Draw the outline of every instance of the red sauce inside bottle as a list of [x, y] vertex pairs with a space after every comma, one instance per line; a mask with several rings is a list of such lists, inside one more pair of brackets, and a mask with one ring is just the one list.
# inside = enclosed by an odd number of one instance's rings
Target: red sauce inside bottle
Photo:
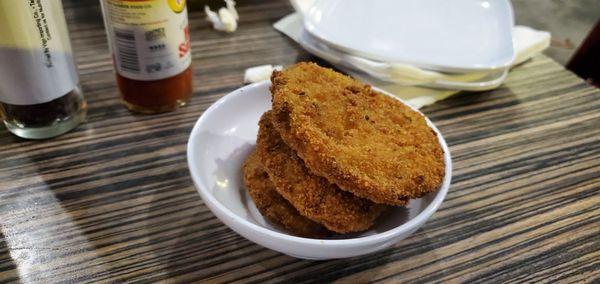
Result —
[[148, 81], [135, 80], [124, 77], [117, 73], [117, 82], [123, 101], [128, 108], [133, 111], [143, 113], [157, 113], [171, 111], [176, 109], [181, 106], [185, 105], [191, 96], [193, 90], [192, 81], [192, 71], [191, 66], [179, 74], [168, 78], [158, 80]]

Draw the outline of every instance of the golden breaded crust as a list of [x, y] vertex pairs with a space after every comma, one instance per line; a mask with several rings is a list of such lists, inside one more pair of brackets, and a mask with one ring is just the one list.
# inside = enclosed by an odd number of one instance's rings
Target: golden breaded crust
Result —
[[255, 151], [253, 151], [246, 160], [243, 167], [244, 177], [244, 183], [249, 195], [260, 212], [265, 218], [274, 223], [283, 227], [287, 230], [296, 235], [304, 237], [326, 237], [329, 233], [323, 226], [303, 216], [286, 200], [276, 191], [273, 184], [269, 179], [268, 175], [265, 171]]
[[375, 91], [369, 86], [329, 69], [321, 67], [313, 63], [298, 63], [281, 72], [274, 72], [271, 78], [272, 83], [271, 90], [273, 100], [274, 124], [284, 140], [302, 159], [312, 172], [327, 179], [341, 188], [362, 197], [381, 203], [396, 205], [404, 204], [407, 198], [418, 198], [438, 188], [444, 176], [444, 166], [443, 153], [435, 132], [427, 126], [424, 117], [399, 101]]
[[343, 191], [323, 178], [314, 175], [305, 167], [302, 161], [283, 141], [273, 126], [271, 120], [271, 112], [266, 112], [261, 118], [259, 125], [259, 131], [257, 141], [257, 152], [260, 159], [271, 180], [275, 185], [276, 190], [287, 200], [303, 215], [315, 221], [324, 225], [327, 229], [340, 233], [363, 231], [370, 227], [386, 206], [374, 203], [368, 200], [357, 197], [349, 192]]

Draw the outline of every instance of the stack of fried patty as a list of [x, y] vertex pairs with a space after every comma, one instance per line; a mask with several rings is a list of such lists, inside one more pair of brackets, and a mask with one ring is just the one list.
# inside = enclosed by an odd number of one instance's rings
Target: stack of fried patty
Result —
[[261, 213], [270, 221], [282, 226], [293, 234], [306, 237], [323, 237], [332, 232], [347, 233], [367, 230], [373, 225], [377, 217], [389, 206], [405, 206], [410, 199], [418, 198], [437, 189], [442, 181], [444, 173], [443, 152], [434, 131], [428, 126], [423, 116], [397, 100], [372, 90], [369, 86], [329, 69], [321, 67], [313, 63], [298, 63], [281, 72], [274, 72], [271, 78], [272, 110], [266, 112], [260, 119], [256, 150], [247, 159], [244, 166], [244, 182], [250, 196]]

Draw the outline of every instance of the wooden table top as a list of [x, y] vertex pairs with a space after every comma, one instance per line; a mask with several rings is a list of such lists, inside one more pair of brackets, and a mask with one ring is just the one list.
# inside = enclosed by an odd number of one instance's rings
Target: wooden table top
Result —
[[55, 282], [162, 280], [186, 282], [204, 280], [219, 282], [238, 280], [257, 282], [319, 280], [428, 282], [435, 281], [489, 282], [494, 281], [600, 281], [600, 92], [545, 56], [539, 56], [512, 71], [504, 85], [497, 90], [480, 93], [462, 93], [423, 109], [439, 128], [449, 143], [454, 161], [453, 182], [446, 200], [424, 227], [392, 248], [362, 257], [319, 262], [296, 259], [259, 246], [241, 237], [225, 226], [207, 209], [193, 186], [186, 164], [186, 141], [194, 122], [216, 99], [241, 86], [244, 68], [264, 64], [289, 64], [301, 60], [317, 60], [270, 26], [292, 10], [287, 1], [240, 1], [239, 8], [241, 19], [239, 30], [232, 34], [217, 33], [208, 27], [200, 8], [190, 12], [195, 92], [189, 105], [175, 112], [151, 116], [133, 115], [120, 104], [97, 0], [64, 0], [73, 44], [77, 54], [82, 83], [90, 108], [87, 122], [68, 134], [47, 141], [25, 141], [0, 129], [0, 281]]

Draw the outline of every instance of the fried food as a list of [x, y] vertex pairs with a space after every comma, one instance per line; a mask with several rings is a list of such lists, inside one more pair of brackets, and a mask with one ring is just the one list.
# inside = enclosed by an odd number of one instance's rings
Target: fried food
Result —
[[271, 88], [275, 126], [287, 145], [294, 150], [312, 172], [336, 184], [342, 189], [376, 202], [402, 206], [410, 198], [418, 198], [438, 188], [444, 176], [444, 164], [443, 153], [436, 134], [427, 124], [423, 116], [397, 100], [373, 90], [369, 86], [329, 69], [321, 67], [313, 63], [299, 63], [281, 72], [274, 72], [271, 78], [272, 84]]
[[303, 216], [286, 200], [277, 192], [264, 169], [255, 151], [253, 151], [246, 160], [243, 167], [245, 185], [250, 197], [253, 201], [260, 213], [268, 220], [273, 223], [281, 226], [293, 234], [304, 237], [325, 237], [330, 233], [323, 226]]
[[257, 153], [276, 190], [287, 200], [303, 215], [323, 225], [329, 230], [340, 233], [356, 232], [368, 229], [374, 221], [386, 207], [358, 197], [349, 192], [343, 191], [323, 178], [312, 174], [304, 165], [302, 161], [283, 141], [273, 126], [271, 112], [264, 113], [259, 123], [259, 131], [257, 141]]

